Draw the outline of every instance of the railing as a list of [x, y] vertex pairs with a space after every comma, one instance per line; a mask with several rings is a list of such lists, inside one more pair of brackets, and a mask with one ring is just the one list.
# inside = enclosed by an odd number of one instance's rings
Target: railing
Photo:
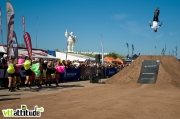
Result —
[[[59, 80], [60, 82], [67, 81], [86, 80], [89, 79], [94, 75], [97, 75], [98, 73], [98, 77], [101, 78], [105, 78], [110, 77], [114, 75], [118, 72], [120, 71], [120, 69], [114, 68], [110, 68], [98, 69], [95, 67], [83, 67], [81, 68], [76, 68], [78, 69], [72, 68], [67, 68], [65, 73], [61, 73], [60, 76]], [[0, 87], [4, 85], [7, 85], [8, 83], [8, 81], [7, 68], [1, 68], [0, 71]], [[20, 76], [23, 83], [25, 80], [25, 70], [20, 70]], [[38, 80], [38, 77], [35, 77], [34, 73], [32, 76], [32, 80]], [[44, 79], [46, 78], [44, 74]], [[54, 81], [54, 76], [53, 79]]]

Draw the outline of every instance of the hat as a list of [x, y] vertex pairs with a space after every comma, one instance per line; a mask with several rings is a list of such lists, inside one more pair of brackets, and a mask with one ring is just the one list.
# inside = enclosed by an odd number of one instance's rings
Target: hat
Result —
[[39, 58], [35, 58], [35, 61], [39, 61]]
[[7, 57], [7, 54], [4, 54], [3, 56], [4, 58]]

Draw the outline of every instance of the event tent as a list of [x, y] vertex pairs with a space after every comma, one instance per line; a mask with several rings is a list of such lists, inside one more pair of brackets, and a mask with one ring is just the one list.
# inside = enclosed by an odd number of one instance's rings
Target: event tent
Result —
[[[40, 49], [32, 49], [32, 54], [33, 58], [37, 58], [52, 59], [59, 59], [55, 57], [51, 55], [50, 55], [42, 50]], [[18, 55], [19, 57], [23, 57], [28, 56], [28, 53], [26, 48], [18, 48]], [[7, 50], [6, 46], [1, 45], [0, 48], [0, 52], [5, 54], [6, 52], [6, 48]], [[12, 56], [14, 56], [13, 49], [12, 50]]]
[[[67, 60], [73, 61], [74, 60], [84, 61], [88, 59], [89, 59], [89, 57], [81, 55], [71, 54], [73, 53], [67, 53]], [[66, 60], [66, 53], [64, 52], [56, 52], [56, 57], [61, 59], [62, 60]]]

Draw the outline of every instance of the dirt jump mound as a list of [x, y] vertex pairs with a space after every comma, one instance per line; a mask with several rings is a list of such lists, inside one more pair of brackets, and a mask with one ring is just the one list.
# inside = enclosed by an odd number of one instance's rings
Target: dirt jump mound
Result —
[[154, 60], [159, 61], [159, 65], [158, 70], [157, 79], [154, 84], [151, 85], [151, 86], [153, 85], [153, 88], [156, 87], [166, 88], [170, 86], [170, 85], [174, 87], [180, 87], [180, 63], [175, 57], [171, 56], [140, 56], [135, 60], [134, 60], [132, 64], [130, 66], [126, 67], [120, 71], [120, 72], [113, 76], [105, 82], [108, 84], [126, 85], [125, 84], [128, 86], [130, 85], [139, 86], [143, 85], [141, 81], [141, 84], [137, 83], [139, 78], [140, 78], [140, 74], [142, 71], [142, 61], [147, 60]]

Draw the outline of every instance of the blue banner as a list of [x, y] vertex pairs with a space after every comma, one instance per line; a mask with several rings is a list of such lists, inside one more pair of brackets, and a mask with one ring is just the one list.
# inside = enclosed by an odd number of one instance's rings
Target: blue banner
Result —
[[78, 80], [80, 77], [80, 69], [66, 69], [66, 72], [65, 73], [61, 73], [60, 75], [60, 79], [58, 80], [63, 81], [71, 81]]
[[109, 77], [110, 77], [116, 74], [117, 73], [117, 69], [115, 68], [107, 68], [106, 71], [106, 76]]

